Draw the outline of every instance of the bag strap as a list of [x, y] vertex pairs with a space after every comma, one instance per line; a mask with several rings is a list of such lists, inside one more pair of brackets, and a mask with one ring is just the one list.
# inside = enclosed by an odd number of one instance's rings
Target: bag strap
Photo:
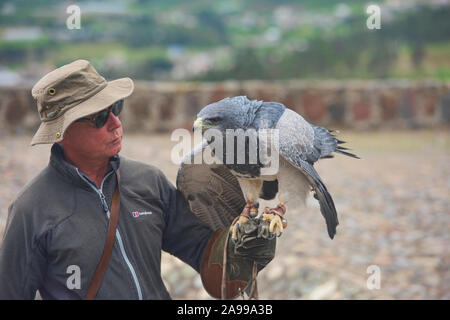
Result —
[[117, 179], [117, 183], [116, 188], [113, 195], [109, 221], [105, 244], [103, 253], [99, 263], [90, 284], [89, 288], [85, 297], [85, 300], [94, 300], [99, 289], [106, 270], [108, 265], [114, 244], [119, 215], [120, 203], [119, 182], [120, 184], [120, 173], [118, 169], [116, 172]]

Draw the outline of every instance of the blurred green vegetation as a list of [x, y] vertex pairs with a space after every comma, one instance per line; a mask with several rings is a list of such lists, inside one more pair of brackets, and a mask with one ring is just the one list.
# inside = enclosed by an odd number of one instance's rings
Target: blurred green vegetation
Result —
[[[308, 0], [240, 0], [218, 1], [196, 0], [75, 1], [81, 9], [81, 30], [69, 30], [66, 25], [68, 3], [52, 0], [33, 1], [17, 0], [0, 0], [0, 66], [19, 71], [32, 65], [49, 63], [58, 66], [80, 58], [89, 59], [107, 78], [126, 75], [142, 79], [222, 81], [228, 79], [287, 79], [310, 78], [314, 79], [337, 78], [406, 78], [415, 79], [432, 78], [443, 80], [450, 80], [450, 5], [432, 5], [425, 1], [412, 1], [402, 7], [394, 7], [389, 2], [378, 1], [381, 8], [381, 30], [369, 30], [366, 26], [366, 1]], [[21, 28], [38, 30], [33, 39], [5, 39], [4, 35]]]

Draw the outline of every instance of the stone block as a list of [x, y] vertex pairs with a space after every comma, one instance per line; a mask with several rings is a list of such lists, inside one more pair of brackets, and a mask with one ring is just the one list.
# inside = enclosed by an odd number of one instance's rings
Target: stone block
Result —
[[309, 121], [315, 123], [319, 123], [323, 122], [324, 118], [327, 114], [326, 106], [321, 95], [319, 91], [314, 89], [312, 90], [308, 90], [301, 98], [302, 102], [304, 117]]

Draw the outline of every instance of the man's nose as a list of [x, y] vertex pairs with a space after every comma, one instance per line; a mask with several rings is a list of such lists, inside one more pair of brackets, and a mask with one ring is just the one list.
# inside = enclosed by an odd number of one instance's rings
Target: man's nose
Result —
[[118, 116], [114, 115], [111, 111], [108, 118], [107, 125], [109, 130], [114, 130], [121, 126], [121, 122]]

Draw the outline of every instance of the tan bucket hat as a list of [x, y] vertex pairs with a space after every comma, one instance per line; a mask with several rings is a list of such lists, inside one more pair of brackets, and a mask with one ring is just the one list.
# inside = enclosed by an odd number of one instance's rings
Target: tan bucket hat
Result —
[[42, 123], [31, 141], [31, 145], [55, 143], [63, 140], [64, 133], [71, 123], [81, 118], [99, 112], [115, 102], [130, 96], [134, 88], [134, 82], [129, 78], [123, 78], [108, 82], [101, 76], [97, 72], [89, 62], [85, 60], [76, 60], [49, 73], [39, 80], [32, 89], [32, 97], [37, 100], [37, 107]]

